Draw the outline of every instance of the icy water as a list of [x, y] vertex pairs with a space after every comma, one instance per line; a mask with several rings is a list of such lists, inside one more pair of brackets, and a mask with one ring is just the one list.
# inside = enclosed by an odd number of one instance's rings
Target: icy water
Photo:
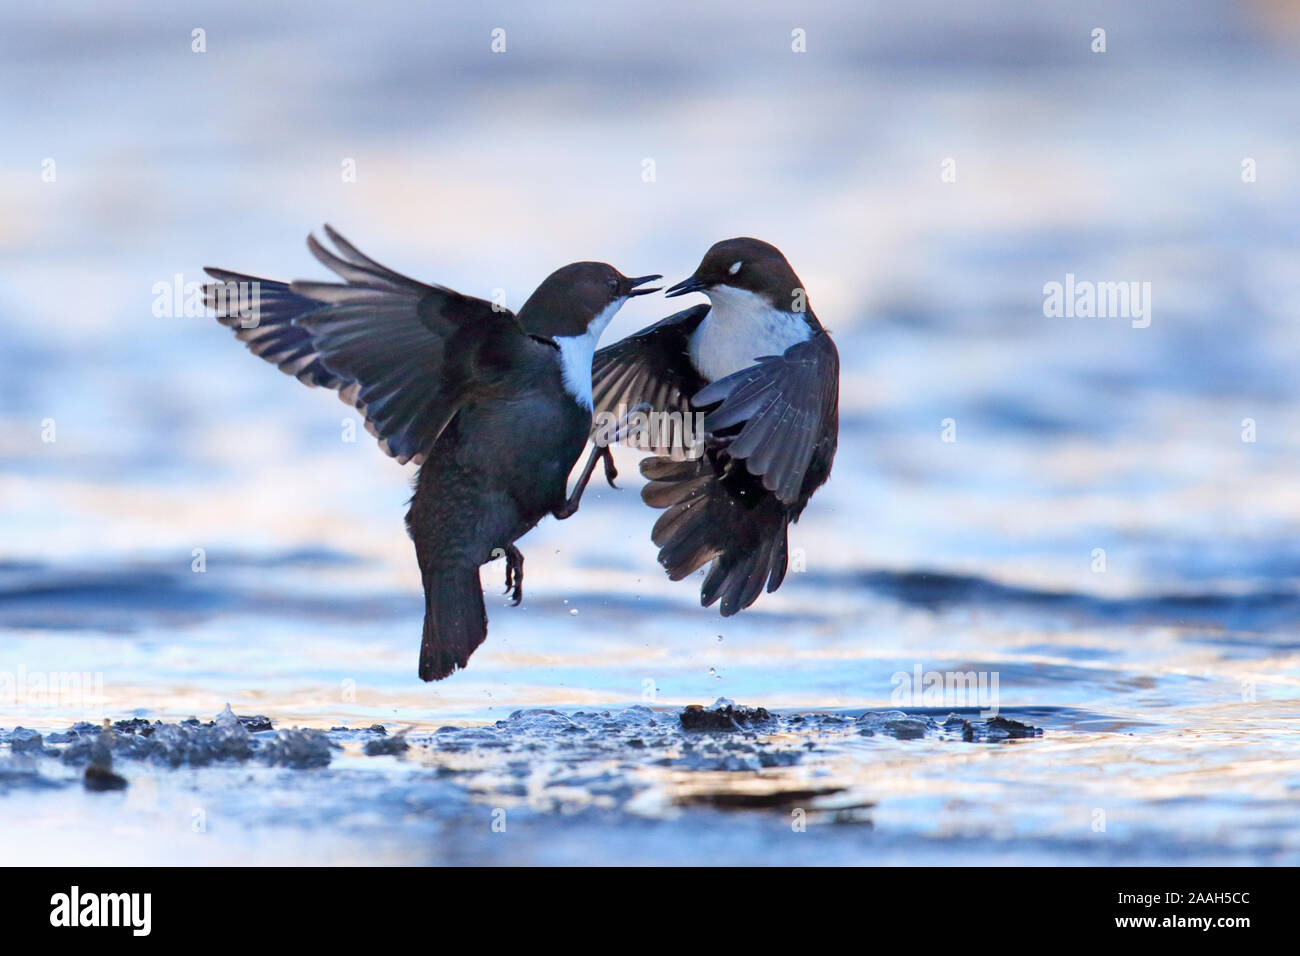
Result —
[[[654, 18], [563, 4], [550, 12], [293, 6], [232, 14], [226, 6], [0, 10], [0, 719], [0, 861], [48, 863], [1300, 863], [1300, 341], [1296, 334], [1300, 266], [1297, 24], [1277, 4], [1009, 5], [990, 11], [826, 3], [814, 13], [724, 4], [667, 6]], [[515, 305], [557, 264], [590, 256], [677, 281], [715, 238], [753, 233], [787, 252], [842, 353], [841, 431], [836, 470], [791, 536], [802, 570], [735, 619], [697, 607], [698, 580], [673, 584], [656, 567], [633, 454], [620, 450], [621, 490], [593, 486], [578, 515], [528, 534], [525, 603], [507, 607], [500, 562], [484, 567], [490, 634], [466, 671], [433, 686], [415, 679], [422, 597], [402, 518], [413, 472], [386, 460], [333, 396], [310, 392], [249, 355], [209, 318], [159, 313], [157, 284], [197, 282], [206, 263], [282, 277], [322, 275], [301, 240], [324, 220], [393, 268]], [[1151, 282], [1150, 320], [1045, 317], [1043, 286], [1067, 278]], [[682, 728], [682, 708], [721, 699], [770, 711], [770, 718], [713, 731]], [[651, 296], [628, 304], [608, 341], [664, 316], [673, 305]], [[84, 774], [102, 746], [125, 789], [88, 790]], [[985, 694], [924, 694], [932, 677], [981, 681]], [[806, 29], [808, 53], [791, 53], [791, 28]], [[1107, 53], [1089, 51], [1095, 26], [1107, 28]], [[507, 30], [508, 52], [488, 50], [496, 26]], [[207, 53], [190, 52], [194, 28], [206, 29]]]

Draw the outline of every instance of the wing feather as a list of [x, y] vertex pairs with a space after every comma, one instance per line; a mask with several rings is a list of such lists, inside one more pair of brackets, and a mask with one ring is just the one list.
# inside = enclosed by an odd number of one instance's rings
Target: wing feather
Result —
[[816, 451], [830, 440], [828, 460], [833, 457], [838, 401], [839, 355], [829, 335], [822, 331], [778, 356], [763, 356], [754, 365], [712, 383], [697, 392], [692, 400], [697, 407], [717, 406], [705, 418], [705, 431], [712, 434], [740, 425], [739, 431], [730, 441], [725, 453], [733, 459], [743, 459], [749, 472], [762, 478], [762, 486], [787, 505], [797, 500]]
[[707, 313], [710, 306], [702, 304], [673, 315], [596, 352], [593, 362], [593, 403], [595, 412], [618, 412], [620, 406], [629, 409], [645, 401], [656, 411], [690, 412], [689, 396], [705, 383], [690, 361], [688, 350], [689, 337]]
[[[421, 283], [369, 259], [327, 224], [324, 232], [336, 249], [329, 250], [313, 236], [307, 240], [311, 253], [345, 282], [306, 280], [282, 283], [220, 269], [205, 270], [216, 282], [205, 286], [205, 302], [251, 351], [308, 385], [331, 388], [363, 415], [367, 430], [376, 437], [382, 449], [397, 460], [422, 462], [444, 428], [478, 384], [468, 371], [481, 347], [492, 347], [494, 354], [511, 354], [501, 341], [521, 347], [527, 339], [513, 314], [439, 285]], [[231, 308], [231, 289], [256, 283], [256, 316], [241, 308]]]

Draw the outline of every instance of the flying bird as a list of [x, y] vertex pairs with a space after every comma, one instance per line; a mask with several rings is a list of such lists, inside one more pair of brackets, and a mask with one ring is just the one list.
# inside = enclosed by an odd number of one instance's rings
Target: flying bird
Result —
[[701, 291], [711, 302], [686, 309], [597, 352], [593, 367], [594, 408], [599, 414], [644, 404], [659, 412], [703, 414], [703, 452], [694, 457], [656, 454], [641, 461], [641, 472], [649, 481], [641, 493], [646, 504], [665, 510], [653, 526], [652, 541], [660, 548], [658, 559], [672, 580], [680, 580], [712, 561], [701, 587], [701, 605], [708, 607], [721, 600], [720, 613], [728, 617], [753, 604], [765, 586], [770, 594], [782, 584], [788, 565], [787, 527], [798, 520], [815, 491], [828, 480], [837, 446], [839, 358], [835, 344], [810, 307], [804, 287], [782, 253], [771, 244], [752, 238], [733, 238], [712, 245], [693, 274], [665, 292], [670, 297]]
[[[487, 623], [478, 567], [496, 557], [506, 557], [506, 587], [516, 605], [522, 598], [523, 556], [514, 543], [548, 514], [564, 519], [575, 511], [598, 454], [592, 457], [572, 495], [566, 497], [567, 477], [582, 451], [592, 424], [591, 366], [598, 338], [628, 298], [659, 290], [641, 287], [660, 276], [627, 277], [605, 262], [576, 262], [558, 269], [543, 281], [516, 315], [496, 304], [406, 277], [365, 256], [329, 226], [324, 227], [334, 252], [310, 236], [307, 244], [315, 257], [344, 281], [279, 282], [212, 267], [205, 270], [216, 282], [205, 285], [205, 302], [252, 352], [308, 385], [332, 389], [360, 412], [382, 450], [400, 462], [420, 465], [406, 521], [422, 575], [425, 610], [418, 674], [425, 681], [443, 679], [464, 666], [486, 636]], [[605, 450], [607, 477], [612, 478], [612, 461]]]

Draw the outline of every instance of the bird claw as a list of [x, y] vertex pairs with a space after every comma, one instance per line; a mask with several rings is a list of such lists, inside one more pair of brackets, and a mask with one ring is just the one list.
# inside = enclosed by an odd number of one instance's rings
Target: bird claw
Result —
[[614, 480], [618, 477], [618, 472], [614, 462], [613, 456], [606, 445], [603, 458], [604, 460], [604, 476], [610, 488], [619, 489]]
[[511, 606], [517, 606], [522, 602], [523, 560], [523, 555], [517, 548], [511, 545], [506, 550], [505, 589], [502, 594], [511, 594]]

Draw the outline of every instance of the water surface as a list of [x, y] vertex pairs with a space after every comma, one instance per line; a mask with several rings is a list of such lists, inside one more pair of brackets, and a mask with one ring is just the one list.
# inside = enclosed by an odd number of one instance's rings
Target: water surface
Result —
[[[282, 5], [256, 10], [140, 4], [109, 13], [92, 4], [2, 11], [0, 16], [0, 676], [1, 858], [8, 862], [1225, 863], [1300, 863], [1300, 451], [1297, 218], [1296, 29], [1272, 4], [1016, 4], [976, 12], [922, 2], [907, 7], [668, 4], [653, 15], [570, 4], [539, 10]], [[525, 604], [506, 607], [501, 563], [484, 568], [491, 632], [466, 671], [433, 686], [415, 679], [422, 597], [402, 519], [412, 474], [345, 430], [351, 410], [252, 359], [210, 318], [155, 314], [156, 284], [197, 281], [207, 263], [282, 277], [322, 275], [301, 242], [323, 220], [396, 269], [515, 305], [557, 264], [588, 257], [677, 281], [714, 239], [742, 233], [770, 238], [788, 254], [840, 348], [842, 433], [834, 474], [791, 535], [805, 570], [731, 620], [697, 606], [698, 581], [669, 583], [656, 565], [633, 454], [620, 452], [621, 489], [594, 488], [573, 520], [545, 523], [520, 542], [528, 562]], [[87, 793], [79, 764], [9, 744], [15, 726], [58, 735], [80, 720], [213, 720], [229, 702], [235, 713], [332, 732], [325, 766], [288, 767], [253, 757], [195, 767], [119, 755], [126, 791]], [[984, 702], [898, 700], [899, 674], [996, 674], [1000, 713], [1042, 729], [1042, 736], [990, 742], [943, 729], [950, 711], [969, 720]], [[1066, 277], [1152, 283], [1152, 322], [1044, 317], [1043, 286]], [[680, 730], [678, 712], [722, 697], [773, 711], [777, 723], [714, 737]], [[667, 314], [665, 301], [633, 300], [607, 334], [613, 339]], [[861, 733], [860, 715], [900, 711], [921, 721], [921, 731]], [[365, 755], [374, 723], [411, 744], [400, 754]], [[808, 53], [789, 52], [793, 27], [807, 30]], [[1095, 26], [1109, 30], [1106, 54], [1089, 50]], [[488, 50], [496, 26], [507, 29], [508, 53]], [[190, 52], [193, 28], [206, 29], [207, 53]]]

